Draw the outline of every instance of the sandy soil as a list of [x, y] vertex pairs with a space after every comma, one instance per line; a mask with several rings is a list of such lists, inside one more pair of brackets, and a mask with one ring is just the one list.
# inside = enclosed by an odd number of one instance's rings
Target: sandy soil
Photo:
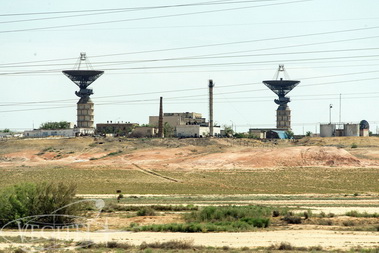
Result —
[[185, 240], [192, 241], [196, 245], [219, 247], [225, 246], [234, 247], [266, 247], [283, 242], [288, 242], [294, 246], [301, 247], [321, 246], [325, 249], [348, 249], [359, 246], [366, 248], [379, 246], [379, 232], [349, 232], [331, 231], [309, 230], [284, 230], [282, 231], [252, 232], [236, 233], [178, 233], [130, 232], [112, 231], [91, 233], [85, 232], [53, 233], [44, 231], [31, 233], [29, 232], [1, 232], [0, 236], [17, 236], [21, 234], [25, 236], [33, 237], [54, 238], [58, 239], [79, 241], [86, 240], [91, 240], [97, 243], [102, 242], [106, 242], [114, 240], [120, 242], [127, 242], [135, 245], [139, 245], [143, 242], [151, 243], [152, 242], [163, 242], [171, 240]]

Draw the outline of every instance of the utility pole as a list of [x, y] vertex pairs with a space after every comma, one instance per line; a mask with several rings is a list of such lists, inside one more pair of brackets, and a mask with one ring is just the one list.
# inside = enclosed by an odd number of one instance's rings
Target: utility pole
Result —
[[329, 106], [329, 124], [331, 124], [331, 110], [333, 107], [333, 106], [331, 103]]
[[213, 89], [214, 85], [213, 80], [209, 80], [209, 113], [209, 128], [211, 138], [213, 135], [214, 137], [214, 130], [213, 113]]
[[340, 92], [339, 101], [339, 124], [341, 124], [342, 123], [341, 118], [342, 104], [342, 95]]

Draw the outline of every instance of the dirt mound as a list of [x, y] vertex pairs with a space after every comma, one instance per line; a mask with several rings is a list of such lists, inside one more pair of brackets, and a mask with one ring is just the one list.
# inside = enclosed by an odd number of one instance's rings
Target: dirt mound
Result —
[[[77, 138], [76, 139], [36, 140], [13, 140], [0, 143], [0, 167], [37, 166], [64, 166], [76, 168], [105, 168], [136, 169], [135, 164], [143, 168], [154, 169], [188, 170], [195, 169], [220, 170], [225, 169], [247, 169], [289, 167], [340, 167], [379, 166], [379, 159], [377, 159], [379, 148], [373, 147], [359, 147], [364, 143], [374, 145], [378, 139], [368, 138], [352, 139], [331, 138], [308, 138], [295, 143], [286, 141], [271, 143], [265, 143], [255, 140], [207, 139], [123, 139], [115, 138], [111, 139]], [[329, 143], [337, 142], [342, 143], [356, 142], [359, 148], [340, 148], [336, 146], [307, 146], [316, 142], [325, 142], [329, 139]]]
[[360, 166], [362, 162], [345, 150], [332, 147], [287, 147], [285, 148], [271, 148], [255, 149], [249, 148], [237, 151], [218, 153], [184, 159], [175, 163], [172, 163], [168, 166], [172, 168], [201, 169], [240, 169], [263, 168], [284, 167], [289, 166], [293, 167], [304, 166], [313, 166], [317, 167], [322, 166]]

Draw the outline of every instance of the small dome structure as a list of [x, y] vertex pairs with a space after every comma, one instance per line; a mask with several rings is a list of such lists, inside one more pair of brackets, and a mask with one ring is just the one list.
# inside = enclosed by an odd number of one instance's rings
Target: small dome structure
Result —
[[360, 123], [360, 128], [361, 130], [368, 129], [369, 129], [369, 124], [366, 120], [362, 120]]

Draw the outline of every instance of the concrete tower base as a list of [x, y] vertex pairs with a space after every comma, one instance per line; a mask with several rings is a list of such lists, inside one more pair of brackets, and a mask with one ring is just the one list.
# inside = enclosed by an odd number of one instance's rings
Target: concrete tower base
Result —
[[78, 102], [77, 105], [77, 127], [80, 128], [94, 128], [94, 104], [89, 97], [85, 98], [81, 98]]
[[290, 130], [291, 128], [291, 111], [288, 106], [289, 105], [280, 105], [277, 110], [277, 126], [275, 126], [279, 129], [285, 129]]

